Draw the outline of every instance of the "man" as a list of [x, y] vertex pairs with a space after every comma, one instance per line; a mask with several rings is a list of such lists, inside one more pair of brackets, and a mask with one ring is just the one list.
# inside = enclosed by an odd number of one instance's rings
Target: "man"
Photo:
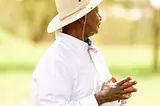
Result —
[[48, 27], [48, 32], [53, 32], [61, 28], [63, 29], [56, 32], [56, 40], [45, 53], [38, 64], [32, 76], [33, 106], [96, 106], [104, 104], [106, 106], [121, 106], [125, 103], [125, 99], [129, 99], [132, 92], [136, 92], [138, 90], [132, 86], [138, 82], [134, 81], [129, 81], [131, 80], [130, 76], [118, 82], [111, 76], [101, 54], [98, 49], [94, 47], [89, 39], [89, 37], [97, 33], [100, 23], [102, 19], [98, 12], [98, 4], [103, 1], [101, 0], [55, 0], [56, 6], [59, 14], [51, 21]]

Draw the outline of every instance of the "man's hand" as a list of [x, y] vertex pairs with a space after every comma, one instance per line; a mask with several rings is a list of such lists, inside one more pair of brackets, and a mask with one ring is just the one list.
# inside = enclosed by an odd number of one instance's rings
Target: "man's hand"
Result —
[[116, 83], [110, 83], [112, 79], [109, 81], [103, 83], [101, 90], [97, 93], [96, 92], [95, 96], [97, 100], [99, 105], [104, 104], [102, 103], [110, 102], [114, 101], [119, 100], [129, 99], [131, 97], [126, 94], [129, 94], [135, 92], [137, 92], [137, 89], [131, 86], [138, 84], [137, 83], [137, 81], [130, 81], [131, 79], [131, 77], [128, 77], [118, 82], [114, 81]]

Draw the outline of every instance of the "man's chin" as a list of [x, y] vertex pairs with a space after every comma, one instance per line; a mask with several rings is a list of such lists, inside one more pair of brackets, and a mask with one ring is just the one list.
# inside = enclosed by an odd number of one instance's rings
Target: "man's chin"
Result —
[[98, 34], [98, 30], [94, 32], [90, 32], [90, 33], [88, 37], [90, 37], [96, 34]]
[[94, 34], [98, 34], [98, 27], [97, 30], [96, 29], [93, 33], [94, 36]]
[[98, 33], [96, 32], [91, 32], [89, 36], [93, 36], [94, 35]]

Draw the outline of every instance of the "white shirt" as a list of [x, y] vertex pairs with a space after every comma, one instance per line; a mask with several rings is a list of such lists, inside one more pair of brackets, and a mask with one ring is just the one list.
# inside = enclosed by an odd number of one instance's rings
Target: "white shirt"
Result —
[[[110, 73], [105, 63], [101, 54], [98, 49], [88, 51], [88, 48], [96, 48], [94, 47], [89, 47], [88, 44], [78, 39], [66, 34], [62, 33], [58, 30], [56, 33], [56, 39], [55, 41], [49, 48], [42, 57], [39, 62], [32, 76], [32, 106], [98, 106], [97, 102], [95, 98], [94, 94], [99, 91], [101, 87], [103, 82], [110, 79], [111, 77]], [[120, 106], [120, 104], [116, 101], [104, 104], [104, 106]]]

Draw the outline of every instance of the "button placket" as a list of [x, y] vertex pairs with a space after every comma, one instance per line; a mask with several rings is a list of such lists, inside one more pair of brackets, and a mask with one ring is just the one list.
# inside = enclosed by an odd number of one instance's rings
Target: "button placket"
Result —
[[98, 70], [95, 64], [91, 54], [90, 52], [94, 53], [94, 55], [97, 55], [97, 51], [96, 48], [90, 47], [89, 46], [88, 51], [89, 55], [93, 64], [95, 71], [98, 77], [100, 83], [102, 84], [103, 83], [101, 79], [100, 74], [99, 75]]

